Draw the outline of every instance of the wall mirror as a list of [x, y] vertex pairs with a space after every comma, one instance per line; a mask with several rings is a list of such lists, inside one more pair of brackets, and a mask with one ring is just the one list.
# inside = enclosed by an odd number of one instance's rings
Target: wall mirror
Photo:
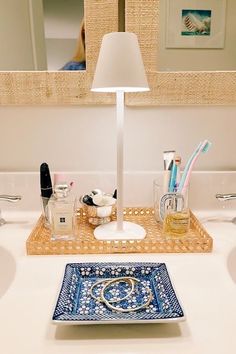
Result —
[[[84, 5], [84, 0], [56, 0], [41, 0], [43, 5], [44, 42], [46, 43], [46, 53], [47, 65], [46, 70], [55, 71], [61, 69], [68, 70], [73, 66], [65, 65], [65, 64], [81, 54], [79, 53], [81, 46], [84, 42], [85, 34], [83, 31]], [[84, 59], [76, 58], [78, 61]]]
[[[151, 90], [147, 93], [126, 94], [126, 104], [139, 106], [199, 104], [232, 105], [236, 104], [236, 69], [223, 68], [181, 67], [173, 67], [162, 52], [165, 43], [166, 29], [166, 2], [178, 3], [174, 0], [125, 0], [125, 30], [135, 32], [138, 36]], [[82, 8], [85, 22], [86, 42], [86, 70], [78, 71], [58, 71], [62, 64], [72, 55], [64, 51], [65, 56], [59, 63], [46, 59], [49, 70], [23, 71], [7, 71], [0, 67], [0, 105], [54, 105], [61, 104], [65, 105], [84, 104], [114, 104], [115, 100], [113, 94], [95, 94], [90, 91], [93, 75], [102, 38], [105, 33], [118, 30], [118, 19], [119, 5], [123, 6], [124, 0], [77, 0]], [[69, 3], [74, 0], [12, 0], [2, 1], [1, 15], [4, 9], [8, 7], [18, 19], [23, 6], [33, 13], [41, 14], [43, 10], [43, 1], [47, 7], [44, 22], [49, 26], [55, 14], [50, 18], [50, 3]], [[232, 6], [236, 6], [235, 0], [206, 0], [206, 2], [226, 2], [227, 22], [226, 27], [234, 21], [234, 11], [229, 11]], [[185, 48], [168, 48], [172, 62], [177, 63], [176, 57], [182, 53], [191, 53]], [[4, 29], [2, 20], [0, 34], [5, 38], [0, 43], [6, 42], [6, 33], [10, 33], [13, 28]], [[21, 43], [17, 42], [18, 53], [30, 51]], [[60, 45], [55, 40], [51, 50], [54, 54]], [[48, 30], [45, 48], [49, 43], [53, 32]], [[77, 38], [73, 38], [66, 43], [72, 49]], [[7, 49], [1, 52], [6, 53], [9, 63], [12, 56]], [[235, 30], [230, 29], [235, 39]], [[29, 21], [25, 21], [25, 26], [29, 26]], [[194, 56], [199, 49], [194, 49]], [[37, 21], [39, 16], [32, 17]], [[183, 3], [188, 0], [178, 0]], [[72, 32], [77, 32], [77, 26]], [[225, 36], [230, 30], [226, 29]], [[82, 18], [82, 13], [77, 19]], [[180, 58], [177, 62], [182, 62]]]
[[[8, 30], [0, 31], [4, 38], [0, 41], [7, 46], [6, 33], [13, 33], [12, 38], [19, 32], [24, 30], [23, 42], [17, 39], [14, 46], [10, 45], [11, 50], [6, 48], [2, 51], [6, 54], [10, 68], [5, 66], [0, 67], [0, 105], [9, 105], [42, 104], [46, 105], [65, 104], [69, 105], [78, 104], [109, 104], [114, 103], [114, 94], [95, 94], [90, 91], [91, 85], [102, 38], [106, 32], [118, 31], [118, 0], [108, 0], [102, 1], [94, 0], [10, 0], [2, 5], [1, 15], [4, 19], [3, 12], [12, 12], [12, 21], [18, 23], [24, 18], [24, 27], [21, 22], [16, 31], [8, 20]], [[73, 56], [82, 17], [84, 18], [85, 28], [86, 60], [86, 70], [66, 71], [58, 70]], [[64, 6], [70, 6], [74, 9], [71, 21], [71, 10]], [[17, 54], [10, 53], [12, 49], [17, 49]], [[4, 20], [0, 25], [3, 29]], [[18, 57], [15, 62], [13, 57]]]
[[236, 70], [236, 47], [234, 43], [236, 35], [236, 26], [234, 18], [236, 11], [236, 4], [235, 0], [198, 0], [197, 2], [193, 0], [159, 0], [160, 11], [159, 30], [159, 61], [157, 70], [162, 71], [229, 71]]
[[78, 46], [80, 42], [84, 43], [80, 35], [84, 14], [84, 0], [20, 0], [11, 0], [4, 3], [1, 8], [0, 19], [2, 31], [0, 33], [0, 39], [2, 46], [0, 61], [0, 70], [5, 71], [56, 71], [62, 69], [65, 63], [72, 59], [78, 51]]
[[[236, 4], [234, 0], [203, 0], [196, 1], [188, 0], [154, 0], [150, 1], [140, 0], [126, 0], [125, 18], [126, 30], [137, 34], [138, 36], [151, 91], [147, 93], [138, 93], [126, 95], [126, 105], [180, 105], [193, 104], [236, 105], [236, 56], [235, 45], [232, 43], [233, 48], [230, 48], [229, 40], [235, 41], [236, 26], [231, 27], [234, 23], [232, 9], [236, 8]], [[202, 12], [198, 11], [202, 16], [209, 17], [209, 10], [208, 6], [212, 6], [216, 3], [221, 3], [223, 8], [226, 3], [226, 19], [223, 48], [196, 48], [181, 48], [182, 43], [178, 43], [178, 36], [175, 34], [182, 30], [180, 23], [178, 28], [176, 16], [182, 21], [185, 14], [177, 11], [195, 9], [201, 3], [207, 3], [207, 7], [202, 7]], [[219, 65], [220, 59], [213, 59], [213, 54], [218, 52], [221, 56], [225, 48], [234, 55], [230, 60], [230, 64], [223, 66], [225, 60]], [[166, 43], [167, 37], [167, 30], [170, 31], [172, 41], [170, 49], [170, 43]], [[200, 56], [203, 56], [205, 61], [209, 59], [205, 66], [198, 63]], [[196, 60], [192, 66], [188, 63], [196, 56]], [[172, 37], [177, 38], [177, 43], [174, 42]], [[172, 7], [170, 12], [168, 6]], [[180, 3], [182, 8], [178, 8]], [[208, 13], [203, 12], [208, 9]], [[167, 51], [169, 55], [167, 59]]]

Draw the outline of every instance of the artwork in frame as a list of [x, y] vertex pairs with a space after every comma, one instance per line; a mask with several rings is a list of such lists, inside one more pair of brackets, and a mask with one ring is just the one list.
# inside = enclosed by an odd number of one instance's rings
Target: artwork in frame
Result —
[[200, 0], [196, 1], [192, 0], [168, 0], [167, 3], [166, 32], [166, 48], [224, 48], [225, 30], [226, 0]]

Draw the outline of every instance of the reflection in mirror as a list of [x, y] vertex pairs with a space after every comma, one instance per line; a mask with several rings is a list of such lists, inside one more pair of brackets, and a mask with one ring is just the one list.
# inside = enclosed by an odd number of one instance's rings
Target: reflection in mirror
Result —
[[[83, 20], [84, 14], [84, 0], [43, 0], [44, 20], [45, 35], [47, 59], [47, 69], [52, 71], [60, 69], [64, 67], [64, 70], [81, 70], [85, 69], [85, 47], [84, 45], [85, 41], [84, 24]], [[64, 65], [69, 62], [71, 63], [66, 66]]]
[[[67, 66], [62, 70], [81, 70], [85, 69], [85, 45], [80, 45], [85, 43], [85, 35], [83, 26], [84, 8], [84, 0], [79, 0], [0, 0], [1, 7], [0, 18], [0, 38], [1, 46], [0, 71], [46, 71], [44, 70], [54, 71], [61, 70], [65, 64], [73, 60], [75, 65]], [[83, 62], [80, 66], [77, 62]]]
[[236, 48], [235, 44], [236, 30], [235, 20], [236, 6], [236, 0], [223, 0], [219, 1], [209, 0], [200, 0], [196, 1], [192, 0], [159, 0], [160, 9], [159, 28], [159, 46], [158, 55], [159, 59], [157, 71], [229, 71], [236, 70]]

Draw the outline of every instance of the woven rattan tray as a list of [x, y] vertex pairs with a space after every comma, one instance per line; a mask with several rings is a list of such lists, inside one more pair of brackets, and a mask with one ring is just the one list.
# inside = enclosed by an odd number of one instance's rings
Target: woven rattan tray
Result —
[[26, 245], [28, 255], [47, 255], [70, 254], [91, 254], [124, 253], [177, 253], [212, 252], [213, 240], [202, 226], [192, 212], [191, 219], [190, 230], [188, 234], [179, 238], [167, 238], [162, 234], [161, 227], [154, 219], [154, 213], [152, 208], [127, 208], [123, 210], [125, 220], [136, 222], [145, 228], [147, 233], [145, 239], [136, 241], [132, 240], [114, 241], [99, 241], [94, 238], [93, 233], [94, 227], [87, 222], [86, 214], [83, 209], [79, 209], [77, 219], [78, 233], [76, 239], [72, 241], [51, 241], [50, 236], [50, 231], [44, 227], [42, 215], [28, 238]]

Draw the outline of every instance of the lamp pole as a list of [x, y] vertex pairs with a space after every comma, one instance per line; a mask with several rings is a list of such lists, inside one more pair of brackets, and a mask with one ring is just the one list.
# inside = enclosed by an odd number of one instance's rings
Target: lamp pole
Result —
[[116, 104], [117, 126], [117, 231], [123, 231], [123, 149], [124, 121], [124, 91], [117, 91], [116, 94]]
[[[95, 238], [99, 240], [124, 240], [128, 239], [135, 240], [144, 238], [146, 234], [145, 228], [133, 222], [125, 221], [123, 215], [124, 197], [123, 193], [124, 179], [123, 166], [124, 144], [123, 140], [124, 130], [124, 96], [125, 92], [143, 92], [149, 90], [137, 37], [134, 33], [124, 32], [113, 32], [104, 35], [100, 50], [91, 91], [100, 92], [111, 92], [116, 93], [116, 115], [117, 161], [117, 217], [116, 221], [112, 221], [108, 223], [97, 226], [94, 231]], [[122, 63], [120, 60], [120, 53], [122, 53]]]

